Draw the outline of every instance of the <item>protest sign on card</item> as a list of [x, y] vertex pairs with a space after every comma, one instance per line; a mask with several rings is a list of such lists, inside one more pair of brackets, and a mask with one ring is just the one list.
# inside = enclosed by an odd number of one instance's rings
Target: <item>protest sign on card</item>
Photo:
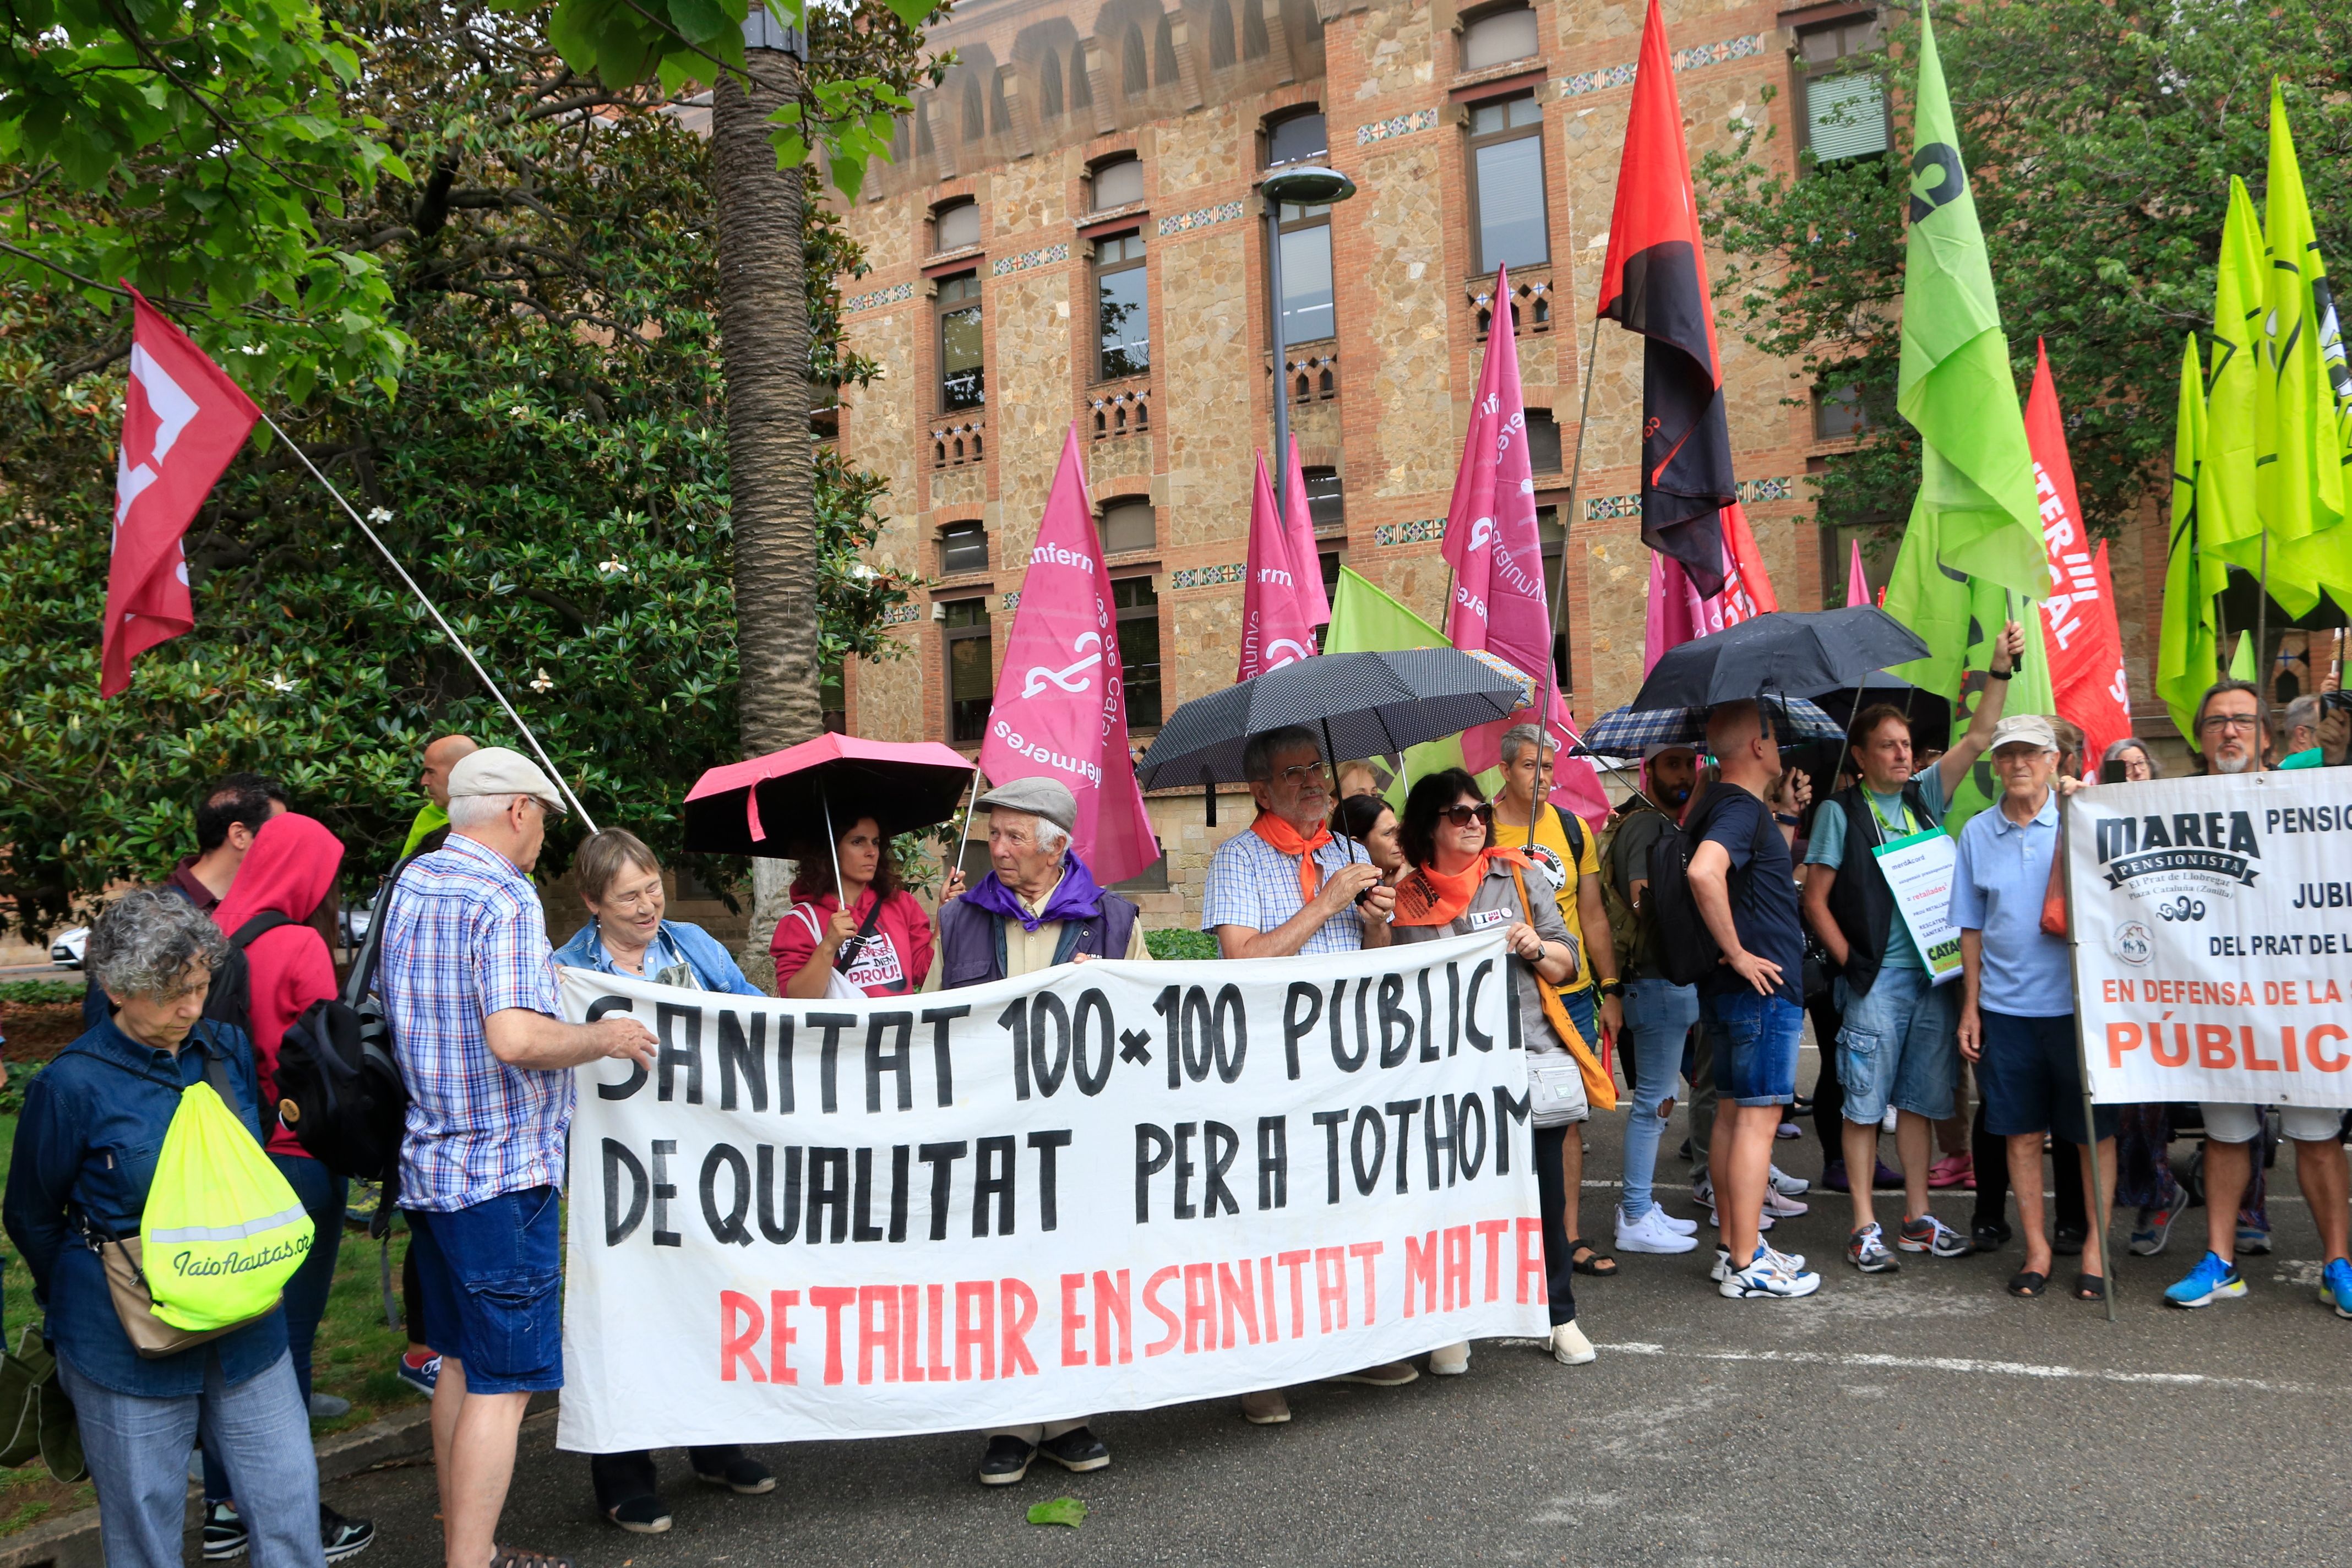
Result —
[[1939, 826], [1900, 837], [1874, 847], [1873, 851], [1904, 921], [1927, 964], [1932, 982], [1940, 984], [1958, 976], [1961, 967], [1959, 932], [1949, 921], [1949, 907], [1956, 860], [1956, 841]]
[[1549, 1332], [1526, 1068], [1500, 931], [1397, 949], [1298, 960], [1068, 965], [966, 990], [882, 1000], [780, 1000], [688, 992], [572, 968], [562, 972], [567, 1017], [632, 1013], [659, 1037], [651, 1068], [608, 1061], [582, 1068], [572, 1131], [561, 1446], [591, 1453], [707, 1443], [888, 1436], [1082, 1416], [1297, 1384], [1472, 1338]]
[[2146, 781], [2083, 790], [2069, 801], [2066, 826], [2070, 907], [2079, 1021], [2094, 1099], [2102, 1103], [2191, 1101], [2352, 1107], [2352, 774], [2339, 769]]

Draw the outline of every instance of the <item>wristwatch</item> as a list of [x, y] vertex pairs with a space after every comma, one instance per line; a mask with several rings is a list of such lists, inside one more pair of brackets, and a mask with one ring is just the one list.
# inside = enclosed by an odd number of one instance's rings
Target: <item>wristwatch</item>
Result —
[[1600, 994], [1605, 998], [1622, 998], [1626, 987], [1621, 979], [1611, 979], [1598, 982], [1596, 988]]
[[2012, 679], [2015, 672], [2011, 670], [1988, 670], [1988, 679], [2007, 681]]

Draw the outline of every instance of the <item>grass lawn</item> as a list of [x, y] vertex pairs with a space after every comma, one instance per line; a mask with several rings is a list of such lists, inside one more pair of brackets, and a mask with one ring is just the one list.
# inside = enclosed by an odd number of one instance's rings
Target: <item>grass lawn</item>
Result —
[[[327, 1313], [319, 1330], [313, 1358], [314, 1388], [352, 1401], [352, 1411], [335, 1421], [312, 1423], [313, 1436], [325, 1436], [422, 1404], [424, 1398], [397, 1379], [393, 1368], [405, 1342], [404, 1333], [385, 1327], [378, 1244], [348, 1228], [343, 1235]], [[0, 1536], [15, 1532], [47, 1517], [94, 1504], [94, 1489], [86, 1482], [69, 1488], [53, 1482], [37, 1459], [26, 1467], [0, 1472]], [[29, 1272], [10, 1249], [5, 1270], [5, 1321], [11, 1346], [26, 1326], [39, 1322]], [[395, 1305], [407, 1238], [403, 1227], [392, 1238], [390, 1269]], [[0, 1117], [0, 1169], [5, 1169], [17, 1120], [13, 1108]]]

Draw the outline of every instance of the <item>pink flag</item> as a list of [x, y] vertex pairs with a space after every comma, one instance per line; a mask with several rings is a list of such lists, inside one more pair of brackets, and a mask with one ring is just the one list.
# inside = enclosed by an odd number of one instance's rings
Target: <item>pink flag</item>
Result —
[[[1541, 681], [1552, 639], [1534, 505], [1534, 490], [1514, 331], [1505, 329], [1508, 315], [1499, 310], [1478, 385], [1445, 526], [1443, 552], [1455, 577], [1445, 630], [1456, 648], [1489, 652]], [[1509, 300], [1507, 270], [1498, 270], [1496, 299]]]
[[1717, 597], [1721, 626], [1728, 626], [1764, 613], [1778, 611], [1777, 598], [1741, 503], [1736, 500], [1720, 513], [1725, 550], [1725, 586]]
[[1678, 559], [1653, 552], [1644, 644], [1645, 675], [1667, 648], [1778, 609], [1777, 598], [1741, 505], [1736, 501], [1719, 513], [1724, 552], [1724, 588], [1718, 595], [1702, 597]]
[[1288, 540], [1293, 571], [1307, 619], [1312, 627], [1328, 625], [1332, 611], [1323, 584], [1319, 549], [1316, 538], [1295, 436], [1290, 440], [1285, 486]]
[[1262, 453], [1255, 470], [1244, 594], [1243, 635], [1236, 684], [1317, 653], [1309, 601], [1299, 582], [1292, 543], [1277, 513]]
[[2034, 470], [2051, 584], [2050, 595], [2041, 603], [2053, 690], [2059, 715], [2082, 727], [2086, 738], [2086, 761], [2095, 761], [2109, 744], [2132, 733], [2127, 686], [2124, 680], [2121, 637], [2112, 586], [2103, 567], [2104, 544], [2096, 562], [2080, 519], [2076, 488], [2063, 436], [2063, 421], [2045, 352], [2038, 348], [2038, 364], [2025, 411], [2025, 426]]
[[1852, 542], [1846, 598], [1846, 607], [1868, 605], [1871, 602], [1862, 554], [1857, 539]]
[[1033, 775], [1057, 778], [1072, 790], [1079, 808], [1073, 847], [1101, 884], [1131, 879], [1160, 857], [1133, 769], [1110, 584], [1088, 502], [1073, 424], [1033, 549], [979, 760], [990, 778], [999, 784]]

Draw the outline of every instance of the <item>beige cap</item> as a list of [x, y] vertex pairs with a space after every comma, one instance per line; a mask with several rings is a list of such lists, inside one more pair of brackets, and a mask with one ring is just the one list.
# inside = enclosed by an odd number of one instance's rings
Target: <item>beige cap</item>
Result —
[[1002, 808], [1034, 816], [1055, 824], [1065, 832], [1074, 832], [1078, 810], [1073, 793], [1059, 781], [1045, 777], [1031, 777], [1008, 782], [978, 797], [974, 809], [982, 811]]
[[2059, 750], [2055, 730], [2050, 719], [2039, 714], [2021, 714], [2003, 718], [1998, 721], [1993, 731], [1989, 749], [1996, 751], [2007, 745], [2031, 745], [2044, 752]]
[[518, 752], [503, 747], [485, 747], [467, 754], [451, 768], [448, 778], [449, 797], [530, 795], [552, 814], [564, 815], [567, 808], [561, 793], [536, 763]]

